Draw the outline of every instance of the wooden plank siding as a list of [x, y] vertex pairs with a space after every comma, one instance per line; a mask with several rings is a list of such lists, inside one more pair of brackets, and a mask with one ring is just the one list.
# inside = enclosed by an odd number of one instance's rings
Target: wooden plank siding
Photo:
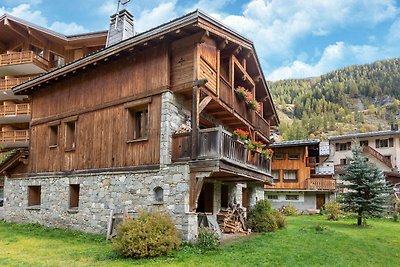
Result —
[[[51, 84], [51, 88], [47, 88], [38, 92], [33, 95], [32, 114], [33, 121], [32, 126], [31, 154], [29, 167], [31, 173], [64, 171], [158, 164], [160, 160], [160, 132], [161, 94], [162, 88], [167, 88], [169, 83], [168, 70], [168, 47], [156, 47], [148, 50], [97, 66], [93, 69], [59, 83]], [[127, 142], [128, 111], [124, 105], [124, 98], [128, 102], [141, 98], [150, 92], [152, 93], [151, 100], [149, 104], [149, 133], [148, 140], [142, 141]], [[72, 151], [65, 151], [65, 141], [66, 125], [64, 121], [72, 115], [77, 116], [76, 129], [76, 149]], [[60, 120], [57, 147], [50, 148], [49, 122]], [[106, 103], [111, 103], [107, 107]]]

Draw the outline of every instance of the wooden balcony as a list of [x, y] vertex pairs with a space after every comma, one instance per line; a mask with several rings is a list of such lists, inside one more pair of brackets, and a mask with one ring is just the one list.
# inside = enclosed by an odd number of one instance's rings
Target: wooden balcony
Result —
[[0, 134], [0, 145], [3, 147], [0, 149], [6, 149], [24, 147], [28, 147], [29, 141], [29, 130], [14, 130], [12, 131], [1, 131]]
[[30, 104], [26, 103], [22, 104], [18, 104], [12, 105], [0, 106], [0, 124], [14, 124], [25, 123], [29, 123], [31, 119], [31, 115]]
[[50, 66], [48, 61], [42, 57], [36, 54], [32, 51], [23, 51], [21, 52], [13, 52], [5, 54], [0, 54], [0, 76], [20, 76], [34, 74], [38, 74], [46, 72], [50, 70]]
[[335, 179], [323, 178], [307, 178], [305, 182], [305, 188], [308, 190], [332, 190], [332, 191], [336, 190], [336, 181]]
[[34, 76], [30, 76], [32, 77], [24, 77], [14, 78], [0, 79], [0, 91], [7, 91], [12, 89], [13, 87], [25, 82], [26, 82], [36, 77]]
[[12, 116], [25, 115], [29, 115], [31, 112], [29, 103], [26, 103], [22, 104], [8, 105], [0, 106], [0, 116]]
[[[270, 182], [271, 164], [270, 160], [263, 158], [261, 154], [257, 152], [251, 153], [244, 144], [233, 139], [231, 133], [219, 127], [217, 128], [212, 128], [199, 130], [198, 143], [196, 147], [197, 153], [193, 156], [191, 140], [192, 140], [192, 132], [187, 133], [177, 134], [173, 136], [172, 162], [177, 162], [188, 161], [197, 166], [199, 166], [207, 162], [214, 162], [209, 166], [213, 165], [224, 166], [224, 171], [235, 173], [239, 176], [243, 175], [251, 179], [267, 182]], [[215, 161], [223, 162], [223, 164], [216, 163]], [[232, 166], [231, 170], [229, 166]]]

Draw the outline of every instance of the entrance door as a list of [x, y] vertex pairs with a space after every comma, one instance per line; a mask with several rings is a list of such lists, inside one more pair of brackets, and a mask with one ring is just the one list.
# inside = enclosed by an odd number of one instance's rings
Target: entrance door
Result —
[[316, 194], [316, 209], [322, 209], [325, 204], [325, 195], [323, 194]]

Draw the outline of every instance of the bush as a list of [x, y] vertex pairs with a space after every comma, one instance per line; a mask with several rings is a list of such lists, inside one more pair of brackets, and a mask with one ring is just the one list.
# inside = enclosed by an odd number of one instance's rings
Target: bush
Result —
[[153, 257], [163, 255], [170, 253], [173, 249], [177, 249], [180, 245], [180, 238], [178, 237], [178, 233], [172, 220], [168, 216], [153, 212], [142, 212], [137, 219], [125, 219], [117, 228], [117, 235], [112, 242], [112, 246], [115, 251], [126, 257], [138, 258], [147, 257]]
[[281, 212], [286, 216], [293, 216], [298, 215], [298, 211], [297, 210], [294, 206], [294, 205], [290, 203], [286, 206], [282, 206], [280, 210], [280, 212]]
[[326, 212], [328, 221], [329, 220], [338, 220], [339, 218], [343, 213], [340, 203], [333, 201], [326, 203], [325, 206], [324, 205]]
[[215, 233], [213, 229], [207, 227], [201, 226], [200, 225], [199, 232], [197, 241], [195, 244], [199, 249], [208, 250], [212, 250], [216, 249], [219, 245], [219, 238], [217, 234]]
[[257, 232], [272, 232], [278, 229], [286, 226], [286, 218], [279, 212], [272, 209], [269, 200], [261, 200], [256, 203], [255, 207], [250, 210], [248, 214], [247, 223], [248, 228], [252, 229], [252, 231]]
[[286, 218], [280, 211], [276, 210], [275, 213], [275, 217], [277, 222], [278, 228], [283, 228], [287, 226], [287, 222]]
[[400, 210], [400, 200], [398, 199], [394, 201], [393, 208], [393, 220], [396, 222], [398, 222], [399, 218]]

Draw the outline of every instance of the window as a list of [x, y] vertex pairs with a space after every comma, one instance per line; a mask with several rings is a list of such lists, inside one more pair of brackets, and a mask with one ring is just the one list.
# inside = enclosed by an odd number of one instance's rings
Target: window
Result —
[[273, 157], [273, 159], [277, 160], [281, 160], [285, 159], [285, 154], [274, 154]]
[[342, 158], [341, 160], [340, 158], [340, 165], [347, 165], [348, 163], [347, 159], [346, 158]]
[[274, 181], [280, 181], [280, 170], [272, 170], [271, 174], [273, 178]]
[[34, 54], [38, 55], [38, 56], [42, 57], [44, 56], [44, 52], [43, 49], [32, 45], [31, 46], [30, 50], [34, 52]]
[[391, 161], [392, 157], [391, 155], [385, 155], [384, 157], [390, 161]]
[[70, 184], [69, 187], [69, 208], [72, 209], [78, 209], [79, 205], [79, 199], [80, 185], [78, 184]]
[[364, 141], [360, 141], [360, 145], [361, 147], [366, 146], [368, 146], [369, 145], [368, 140], [362, 140]]
[[31, 207], [36, 206], [40, 206], [41, 204], [41, 186], [28, 186], [28, 206]]
[[4, 196], [4, 188], [2, 187], [0, 187], [0, 207], [3, 207], [4, 202], [3, 204], [4, 198], [3, 200]]
[[390, 139], [377, 139], [375, 140], [376, 148], [387, 147], [393, 147], [393, 138], [388, 138]]
[[300, 154], [288, 154], [289, 161], [290, 160], [296, 160], [300, 159]]
[[55, 67], [60, 67], [65, 65], [65, 61], [64, 57], [61, 56], [56, 54], [52, 54], [51, 56], [52, 66]]
[[135, 101], [125, 106], [127, 110], [128, 115], [127, 136], [127, 141], [144, 140], [148, 139], [149, 135], [149, 104], [152, 99], [146, 99]]
[[299, 200], [299, 195], [286, 195], [285, 198], [287, 200]]
[[66, 151], [70, 151], [75, 150], [76, 146], [76, 127], [77, 119], [76, 117], [74, 118], [69, 119], [71, 120], [65, 121], [65, 149]]
[[269, 195], [267, 196], [268, 200], [278, 200], [278, 195]]
[[346, 142], [348, 143], [336, 143], [336, 151], [342, 151], [351, 150], [351, 142]]
[[157, 187], [155, 188], [154, 189], [154, 197], [156, 202], [163, 202], [163, 189], [161, 187]]
[[285, 170], [284, 173], [284, 181], [297, 181], [297, 170]]
[[57, 125], [49, 125], [49, 137], [50, 135], [49, 146], [52, 147], [57, 147], [58, 145], [58, 138], [59, 128], [59, 124], [55, 124]]

